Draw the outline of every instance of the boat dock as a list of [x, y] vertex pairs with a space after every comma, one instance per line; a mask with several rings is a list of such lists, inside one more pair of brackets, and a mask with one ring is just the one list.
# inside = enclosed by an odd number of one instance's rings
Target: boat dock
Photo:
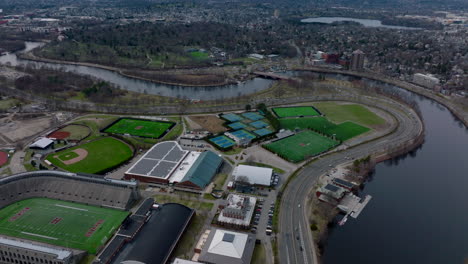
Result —
[[351, 193], [348, 193], [340, 202], [338, 206], [339, 209], [346, 213], [346, 214], [343, 219], [338, 223], [343, 226], [346, 222], [349, 216], [356, 218], [358, 217], [364, 208], [368, 203], [371, 200], [372, 196], [368, 195], [367, 194], [363, 200], [359, 197]]

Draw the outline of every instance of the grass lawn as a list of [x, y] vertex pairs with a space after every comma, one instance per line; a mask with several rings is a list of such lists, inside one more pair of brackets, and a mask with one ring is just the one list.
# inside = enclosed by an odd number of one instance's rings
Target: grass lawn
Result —
[[[126, 143], [111, 137], [104, 137], [99, 139], [64, 150], [57, 153], [50, 154], [45, 158], [55, 165], [63, 169], [71, 172], [100, 173], [110, 168], [117, 166], [131, 158], [133, 154], [132, 150]], [[75, 163], [66, 165], [63, 161], [69, 160], [76, 156], [74, 150], [83, 149], [87, 151], [87, 156], [83, 159]], [[68, 158], [65, 156], [70, 155]]]
[[354, 137], [361, 134], [368, 132], [370, 129], [366, 127], [356, 124], [352, 122], [345, 122], [330, 128], [324, 131], [326, 134], [331, 135], [335, 134], [337, 139], [344, 141], [345, 141]]
[[313, 105], [318, 108], [328, 119], [336, 123], [341, 123], [347, 121], [351, 121], [362, 125], [371, 127], [381, 125], [386, 121], [365, 107], [361, 105], [353, 104], [340, 104], [332, 102], [318, 102]]
[[71, 134], [70, 135], [67, 139], [75, 140], [79, 140], [83, 139], [90, 134], [91, 130], [87, 127], [82, 125], [76, 125], [72, 124], [67, 126], [57, 131], [60, 132], [68, 132]]
[[208, 53], [206, 52], [196, 51], [192, 51], [194, 52], [190, 52], [191, 57], [198, 60], [204, 60], [208, 59]]
[[334, 147], [340, 143], [331, 139], [320, 135], [312, 131], [303, 131], [293, 136], [277, 141], [264, 145], [264, 147], [277, 154], [281, 157], [292, 162], [299, 162], [313, 156], [317, 155], [326, 151]]
[[228, 174], [222, 173], [218, 173], [214, 178], [215, 189], [222, 189], [223, 186], [228, 176]]
[[265, 248], [263, 244], [256, 244], [254, 250], [251, 262], [251, 264], [260, 264], [267, 263], [266, 256]]
[[298, 106], [296, 107], [282, 107], [274, 108], [272, 109], [278, 117], [282, 118], [284, 117], [288, 117], [309, 116], [316, 116], [320, 114], [312, 107], [310, 106]]
[[133, 136], [136, 136], [152, 138], [160, 138], [164, 134], [175, 124], [171, 122], [164, 122], [147, 120], [137, 119], [130, 119], [124, 118], [119, 120], [111, 126], [107, 128], [104, 132], [108, 133], [121, 134], [129, 134]]
[[297, 129], [312, 129], [318, 131], [327, 135], [331, 136], [335, 135], [338, 140], [344, 141], [369, 131], [370, 129], [352, 122], [345, 122], [337, 125], [329, 121], [324, 117], [312, 117], [310, 118], [305, 117], [301, 118], [284, 118], [279, 120], [282, 128], [293, 130]]
[[8, 206], [0, 210], [0, 233], [5, 235], [33, 240], [64, 247], [69, 247], [87, 251], [92, 254], [96, 253], [101, 246], [107, 241], [118, 228], [129, 213], [113, 209], [103, 208], [44, 198], [35, 198], [21, 201]]

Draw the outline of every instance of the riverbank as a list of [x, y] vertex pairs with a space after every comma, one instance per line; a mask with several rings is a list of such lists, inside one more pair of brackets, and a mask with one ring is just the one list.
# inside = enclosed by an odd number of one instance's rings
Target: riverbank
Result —
[[404, 89], [415, 93], [436, 101], [444, 106], [456, 117], [466, 126], [468, 127], [468, 112], [464, 111], [461, 106], [455, 104], [450, 100], [423, 87], [410, 83], [402, 81], [382, 75], [378, 73], [372, 72], [361, 72], [342, 70], [329, 69], [325, 68], [317, 67], [304, 67], [293, 69], [299, 71], [310, 71], [322, 73], [329, 73], [340, 74], [364, 78], [379, 81], [386, 83], [391, 84]]
[[[65, 61], [46, 58], [38, 56], [32, 52], [23, 53], [17, 54], [18, 57], [25, 60], [29, 60], [39, 62], [74, 65], [77, 66], [84, 66], [107, 70], [114, 72], [126, 77], [154, 83], [174, 86], [191, 87], [213, 87], [238, 84], [238, 82], [245, 81], [252, 79], [254, 76], [250, 75], [246, 78], [235, 80], [231, 78], [224, 78], [226, 76], [216, 75], [216, 82], [211, 81], [206, 79], [200, 78], [205, 74], [191, 74], [193, 78], [180, 78], [181, 74], [172, 74], [167, 71], [159, 71], [135, 70], [124, 69], [117, 67], [103, 65], [94, 63]], [[158, 79], [158, 76], [165, 79], [171, 78], [174, 79], [179, 79], [177, 82]], [[196, 79], [201, 83], [194, 83], [194, 79]]]

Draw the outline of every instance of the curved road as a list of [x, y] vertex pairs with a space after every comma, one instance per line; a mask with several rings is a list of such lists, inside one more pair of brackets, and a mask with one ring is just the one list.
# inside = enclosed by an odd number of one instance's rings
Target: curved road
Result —
[[[279, 259], [281, 264], [289, 264], [316, 263], [317, 257], [315, 254], [313, 238], [309, 225], [307, 208], [306, 203], [308, 195], [316, 183], [318, 178], [330, 169], [330, 165], [334, 166], [349, 162], [345, 157], [350, 156], [355, 158], [364, 157], [370, 154], [379, 152], [390, 146], [394, 146], [405, 142], [418, 136], [423, 130], [423, 125], [421, 121], [413, 111], [406, 107], [393, 102], [393, 108], [386, 108], [397, 120], [399, 124], [398, 128], [392, 133], [378, 140], [363, 144], [350, 149], [332, 154], [319, 159], [304, 167], [288, 185], [283, 194], [281, 202], [279, 220], [279, 231], [278, 235], [279, 243]], [[374, 102], [377, 106], [379, 103], [374, 98]], [[389, 101], [385, 99], [385, 104], [388, 105]]]

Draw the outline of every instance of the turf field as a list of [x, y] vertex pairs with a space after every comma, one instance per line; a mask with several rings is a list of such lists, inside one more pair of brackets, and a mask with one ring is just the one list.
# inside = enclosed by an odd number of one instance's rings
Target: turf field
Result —
[[352, 122], [345, 122], [337, 125], [329, 121], [324, 117], [316, 117], [308, 118], [305, 117], [301, 118], [293, 118], [281, 119], [279, 120], [282, 128], [293, 130], [297, 128], [300, 129], [312, 129], [316, 131], [319, 131], [324, 134], [331, 136], [335, 135], [338, 140], [344, 141], [359, 135], [366, 132], [370, 130], [369, 128], [356, 124]]
[[91, 254], [95, 254], [98, 250], [113, 234], [127, 216], [128, 212], [105, 208], [98, 207], [44, 198], [35, 198], [17, 202], [0, 210], [0, 234], [43, 242], [50, 244], [78, 249], [87, 251]]
[[104, 130], [104, 132], [108, 133], [121, 134], [128, 134], [134, 136], [146, 137], [151, 138], [159, 138], [165, 134], [169, 128], [170, 128], [175, 124], [171, 122], [164, 122], [147, 120], [122, 118]]
[[281, 157], [287, 160], [294, 162], [299, 162], [309, 157], [317, 155], [330, 149], [334, 147], [340, 143], [331, 139], [320, 135], [312, 131], [303, 131], [293, 136], [277, 141], [264, 145], [264, 147], [277, 154]]
[[373, 127], [381, 125], [385, 123], [385, 120], [369, 110], [365, 107], [361, 105], [353, 104], [340, 104], [332, 102], [321, 102], [317, 103], [314, 103], [314, 106], [318, 108], [330, 121], [337, 123], [341, 123], [346, 121], [350, 121], [366, 126]]
[[50, 154], [45, 158], [53, 164], [67, 171], [74, 172], [95, 173], [97, 174], [105, 171], [110, 168], [117, 166], [131, 158], [133, 154], [132, 150], [128, 145], [121, 141], [111, 137], [105, 137], [55, 153]]
[[91, 131], [90, 128], [86, 127], [87, 126], [80, 125], [70, 124], [72, 125], [68, 125], [57, 131], [58, 132], [67, 132], [71, 134], [67, 137], [67, 139], [74, 140], [79, 140], [83, 139], [89, 135]]
[[297, 107], [284, 107], [274, 108], [272, 109], [279, 118], [288, 117], [310, 116], [316, 116], [320, 114], [312, 107], [310, 106], [299, 106]]

